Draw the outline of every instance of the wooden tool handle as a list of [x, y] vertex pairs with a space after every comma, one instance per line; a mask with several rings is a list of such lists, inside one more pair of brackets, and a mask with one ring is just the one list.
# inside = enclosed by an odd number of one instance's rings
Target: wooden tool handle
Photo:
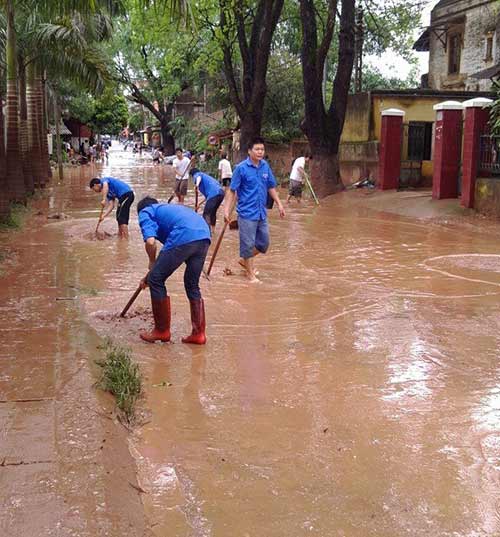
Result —
[[98, 222], [96, 227], [95, 232], [97, 234], [99, 226], [100, 226], [102, 216], [104, 211], [104, 207], [101, 207], [101, 209]]
[[219, 249], [225, 232], [229, 222], [225, 222], [218, 239], [207, 270], [207, 275], [211, 275], [210, 274], [212, 268]]
[[[140, 284], [120, 314], [120, 317], [124, 317], [141, 292], [142, 288]], [[148, 273], [145, 278], [146, 280], [149, 274], [149, 273]]]

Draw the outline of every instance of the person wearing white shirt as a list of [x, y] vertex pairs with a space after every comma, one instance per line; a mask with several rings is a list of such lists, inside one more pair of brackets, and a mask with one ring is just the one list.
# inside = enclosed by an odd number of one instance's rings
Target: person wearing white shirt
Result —
[[299, 202], [301, 201], [303, 185], [305, 174], [305, 169], [306, 163], [312, 158], [311, 153], [307, 152], [304, 156], [299, 157], [293, 162], [292, 169], [290, 175], [289, 195], [287, 199], [288, 204], [293, 196]]
[[232, 170], [230, 162], [227, 158], [227, 153], [223, 152], [221, 155], [221, 159], [218, 165], [219, 178], [224, 189], [227, 190], [231, 181], [232, 175]]
[[191, 164], [191, 160], [183, 155], [183, 152], [181, 148], [176, 148], [176, 157], [172, 163], [175, 170], [176, 176], [176, 180], [175, 195], [177, 196], [179, 205], [184, 203], [184, 198], [187, 194], [188, 182], [188, 176], [187, 171]]

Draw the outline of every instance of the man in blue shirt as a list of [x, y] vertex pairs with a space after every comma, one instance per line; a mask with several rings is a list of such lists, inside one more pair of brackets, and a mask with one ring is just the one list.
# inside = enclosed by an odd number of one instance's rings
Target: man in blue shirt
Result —
[[247, 276], [250, 282], [259, 282], [256, 276], [253, 259], [257, 254], [266, 252], [269, 246], [269, 232], [267, 218], [267, 201], [268, 195], [276, 202], [281, 218], [286, 215], [276, 190], [276, 181], [268, 163], [264, 159], [265, 148], [262, 138], [255, 138], [248, 145], [248, 158], [239, 164], [235, 169], [226, 195], [225, 208], [225, 221], [230, 222], [235, 203], [236, 193], [238, 197], [238, 223], [240, 239], [240, 263], [246, 270]]
[[203, 217], [211, 229], [212, 235], [216, 225], [216, 217], [217, 211], [224, 198], [224, 192], [219, 183], [219, 182], [209, 175], [201, 172], [199, 169], [194, 168], [189, 171], [195, 185], [195, 189], [199, 190], [206, 199], [205, 209], [204, 207]]
[[112, 177], [103, 177], [102, 179], [96, 178], [91, 179], [89, 187], [95, 192], [103, 194], [101, 204], [104, 209], [107, 205], [106, 211], [101, 216], [99, 222], [111, 213], [116, 205], [116, 217], [118, 225], [118, 234], [120, 238], [128, 238], [128, 225], [130, 213], [130, 208], [134, 200], [134, 193], [130, 186], [124, 182]]
[[[149, 285], [155, 326], [152, 331], [139, 333], [142, 339], [152, 343], [158, 340], [165, 342], [170, 341], [171, 336], [170, 329], [171, 316], [170, 299], [164, 282], [183, 263], [187, 264], [184, 274], [184, 284], [186, 293], [190, 302], [192, 329], [191, 335], [181, 340], [185, 343], [206, 344], [205, 327], [205, 314], [204, 305], [199, 286], [199, 280], [210, 243], [210, 231], [204, 219], [189, 208], [179, 205], [160, 204], [155, 198], [146, 197], [137, 204], [139, 223], [145, 244], [145, 249], [149, 259], [149, 274], [141, 283], [143, 288]], [[156, 240], [164, 245], [156, 258]]]

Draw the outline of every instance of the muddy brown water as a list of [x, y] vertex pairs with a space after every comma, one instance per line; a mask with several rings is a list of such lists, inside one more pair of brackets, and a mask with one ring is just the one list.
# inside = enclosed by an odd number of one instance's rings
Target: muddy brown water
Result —
[[[167, 284], [172, 302], [172, 343], [150, 345], [139, 342], [137, 331], [151, 324], [148, 293], [142, 293], [125, 320], [117, 316], [148, 268], [133, 206], [129, 242], [117, 240], [114, 219], [103, 222], [101, 229], [114, 236], [98, 242], [91, 237], [99, 212], [97, 196], [85, 188], [94, 171], [85, 166], [68, 172], [64, 185], [53, 187], [47, 209], [69, 215], [71, 219], [47, 224], [38, 232], [34, 258], [39, 248], [54, 248], [59, 240], [67, 253], [39, 271], [71, 275], [72, 288], [57, 289], [35, 282], [20, 311], [8, 324], [15, 328], [28, 321], [35, 329], [23, 337], [30, 349], [42, 354], [50, 348], [47, 340], [39, 337], [47, 321], [29, 312], [64, 291], [77, 298], [61, 307], [82, 307], [89, 325], [99, 333], [131, 346], [145, 376], [146, 404], [151, 410], [151, 421], [133, 434], [128, 445], [137, 462], [145, 509], [154, 534], [160, 537], [298, 537], [435, 536], [472, 537], [500, 535], [500, 255], [497, 237], [480, 228], [457, 228], [379, 211], [362, 204], [358, 193], [342, 193], [316, 207], [310, 202], [300, 207], [292, 204], [284, 221], [270, 214], [271, 250], [256, 261], [263, 284], [248, 286], [237, 263], [237, 232], [227, 232], [209, 281], [202, 279], [202, 290], [206, 303], [208, 344], [204, 347], [182, 345], [179, 339], [189, 331], [189, 306], [182, 287], [182, 271], [175, 274]], [[122, 178], [134, 186], [137, 201], [146, 192], [166, 201], [173, 187], [170, 171], [115, 148], [102, 172]], [[78, 327], [64, 335], [73, 339]], [[12, 312], [11, 302], [2, 310]]]

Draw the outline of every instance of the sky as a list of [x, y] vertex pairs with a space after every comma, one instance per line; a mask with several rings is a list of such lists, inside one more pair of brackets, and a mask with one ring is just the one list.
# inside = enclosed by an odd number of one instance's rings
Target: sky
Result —
[[[377, 68], [385, 75], [405, 79], [410, 72], [411, 66], [408, 62], [394, 53], [395, 52], [388, 51], [380, 57], [374, 56], [368, 56], [367, 60], [369, 64]], [[438, 0], [430, 0], [422, 13], [421, 27], [417, 28], [414, 36], [416, 41], [423, 29], [430, 24], [430, 14], [432, 9], [438, 2]], [[428, 64], [429, 54], [426, 52], [416, 52], [414, 53], [418, 60], [419, 70], [419, 76], [428, 72]]]

